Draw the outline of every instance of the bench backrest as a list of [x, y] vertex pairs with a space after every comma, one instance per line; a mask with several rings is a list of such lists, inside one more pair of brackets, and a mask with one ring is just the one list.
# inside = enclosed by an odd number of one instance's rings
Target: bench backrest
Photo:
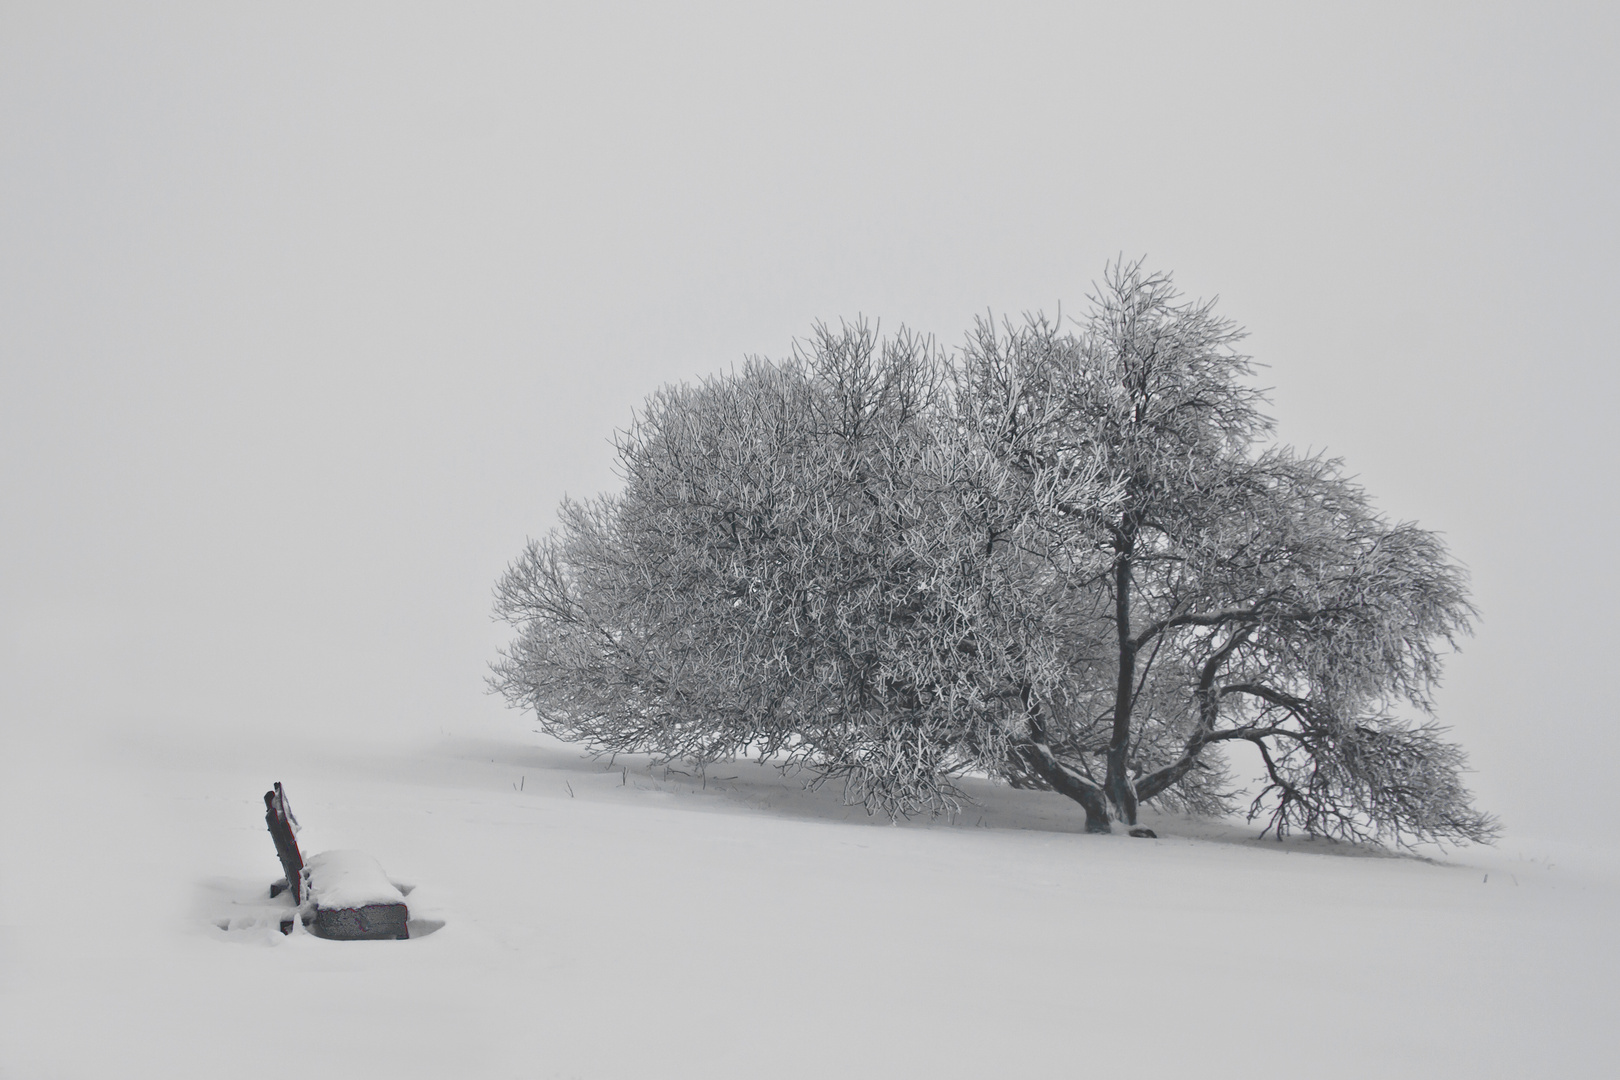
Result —
[[275, 782], [273, 790], [265, 792], [264, 799], [267, 809], [266, 820], [289, 886], [292, 892], [295, 905], [301, 905], [303, 901], [303, 889], [302, 874], [304, 863], [295, 838], [297, 822], [290, 809], [281, 782]]

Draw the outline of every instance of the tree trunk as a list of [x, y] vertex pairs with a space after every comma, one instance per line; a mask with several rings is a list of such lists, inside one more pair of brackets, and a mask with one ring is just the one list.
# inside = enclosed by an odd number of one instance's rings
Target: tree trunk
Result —
[[[1104, 792], [1120, 818], [1128, 825], [1135, 826], [1137, 818], [1137, 795], [1127, 770], [1127, 758], [1130, 737], [1135, 678], [1136, 647], [1131, 631], [1130, 599], [1131, 561], [1127, 547], [1119, 553], [1115, 567], [1115, 614], [1118, 645], [1118, 670], [1112, 734], [1106, 756], [1106, 773]], [[1129, 545], [1129, 537], [1122, 543]]]
[[1111, 833], [1111, 827], [1107, 801], [1101, 789], [1063, 764], [1052, 752], [1046, 741], [1046, 731], [1037, 711], [1032, 710], [1029, 719], [1032, 739], [1019, 746], [1021, 756], [1031, 769], [1056, 791], [1072, 799], [1081, 805], [1086, 815], [1086, 832], [1091, 833]]

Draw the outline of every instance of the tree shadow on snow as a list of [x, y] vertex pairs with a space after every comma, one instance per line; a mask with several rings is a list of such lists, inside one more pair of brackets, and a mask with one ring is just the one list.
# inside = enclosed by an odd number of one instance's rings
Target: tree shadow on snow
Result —
[[[957, 780], [962, 806], [958, 813], [891, 823], [888, 818], [844, 802], [842, 784], [835, 780], [818, 786], [803, 771], [784, 771], [772, 762], [745, 758], [700, 768], [686, 763], [656, 764], [647, 755], [595, 755], [542, 735], [543, 742], [486, 738], [446, 738], [436, 745], [434, 755], [449, 763], [462, 782], [506, 788], [517, 798], [567, 798], [628, 803], [699, 812], [745, 812], [797, 820], [836, 822], [850, 825], [932, 829], [974, 829], [1084, 834], [1084, 813], [1076, 803], [1057, 793], [1015, 789], [989, 778], [968, 776]], [[1426, 858], [1377, 846], [1301, 836], [1259, 836], [1263, 822], [1192, 817], [1144, 808], [1140, 823], [1156, 831], [1159, 843], [1208, 843], [1274, 851], [1361, 858]], [[1142, 843], [1116, 824], [1114, 833], [1096, 840]]]

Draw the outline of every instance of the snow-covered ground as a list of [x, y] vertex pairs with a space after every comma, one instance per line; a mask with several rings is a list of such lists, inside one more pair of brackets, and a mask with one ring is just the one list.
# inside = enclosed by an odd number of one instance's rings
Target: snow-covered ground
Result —
[[[611, 768], [511, 724], [408, 746], [91, 728], [7, 732], [3, 769], [3, 882], [0, 893], [0, 1074], [11, 1080], [90, 1077], [769, 1077], [1074, 1076], [1123, 1069], [1133, 1075], [1506, 1077], [1614, 1075], [1617, 1064], [1617, 882], [1612, 861], [1516, 843], [1424, 860], [1378, 856], [1312, 842], [1254, 842], [1254, 829], [1157, 817], [1158, 841], [1083, 835], [1078, 810], [1060, 797], [975, 785], [980, 803], [954, 821], [888, 826], [749, 762], [694, 778], [623, 761]], [[265, 888], [279, 875], [260, 796], [278, 778], [304, 825], [303, 849], [362, 848], [405, 885], [421, 937], [406, 942], [334, 942], [278, 932]]]

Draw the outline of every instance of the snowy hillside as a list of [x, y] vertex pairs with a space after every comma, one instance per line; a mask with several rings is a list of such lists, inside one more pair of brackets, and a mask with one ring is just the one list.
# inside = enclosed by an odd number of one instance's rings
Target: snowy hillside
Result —
[[[1620, 4], [642, 4], [122, 3], [0, 2], [0, 1080], [559, 1078], [1263, 1080], [1620, 1077], [1620, 735], [1612, 673], [1620, 650], [1620, 449], [1613, 299], [1620, 290]], [[1434, 695], [1435, 718], [1469, 755], [1468, 788], [1505, 829], [1500, 846], [1397, 858], [1149, 814], [1158, 840], [1088, 835], [1067, 798], [982, 786], [958, 819], [890, 827], [752, 764], [695, 777], [593, 761], [539, 736], [485, 690], [489, 663], [513, 635], [490, 621], [492, 589], [522, 550], [557, 525], [559, 502], [624, 489], [613, 443], [658, 391], [793, 354], [818, 324], [911, 329], [957, 351], [975, 321], [1044, 312], [1072, 327], [1108, 262], [1140, 258], [1242, 325], [1282, 443], [1338, 460], [1382, 514], [1445, 538], [1479, 614]], [[286, 906], [260, 797], [283, 781], [310, 852], [357, 849], [408, 891], [413, 940], [336, 942], [276, 930]], [[1262, 563], [1290, 582], [1321, 563], [1291, 557]], [[1358, 642], [1410, 641], [1411, 621], [1393, 621]]]
[[[1616, 1058], [1616, 885], [1611, 866], [1573, 866], [1538, 851], [1463, 851], [1432, 861], [1385, 857], [1308, 842], [1253, 842], [1253, 830], [1158, 817], [1158, 841], [1082, 835], [1078, 810], [1062, 797], [975, 786], [980, 803], [955, 821], [889, 827], [750, 763], [693, 778], [622, 761], [612, 769], [511, 725], [416, 746], [371, 747], [280, 741], [235, 744], [178, 730], [123, 737], [82, 729], [7, 736], [0, 1051], [5, 1077], [746, 1077], [1078, 1075], [1100, 1068], [1220, 1076], [1601, 1076]], [[406, 885], [420, 937], [406, 942], [331, 942], [275, 930], [265, 889], [279, 875], [259, 797], [280, 778], [304, 824], [303, 848], [361, 847]]]

